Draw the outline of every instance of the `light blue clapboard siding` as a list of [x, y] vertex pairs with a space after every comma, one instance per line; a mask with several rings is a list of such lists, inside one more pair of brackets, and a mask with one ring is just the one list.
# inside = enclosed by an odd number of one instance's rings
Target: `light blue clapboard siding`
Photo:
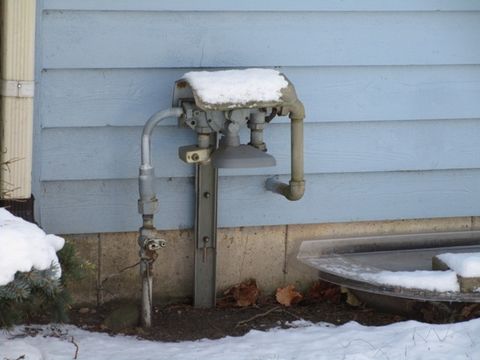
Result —
[[480, 64], [480, 49], [476, 44], [480, 43], [480, 12], [288, 12], [134, 12], [76, 11], [48, 11], [43, 14], [44, 40], [42, 58], [44, 68], [200, 67], [265, 66], [411, 65]]
[[[296, 223], [305, 223], [347, 221], [378, 220], [400, 218], [421, 218], [427, 214], [432, 217], [479, 215], [480, 192], [478, 182], [480, 170], [459, 171], [399, 172], [328, 174], [311, 175], [307, 177], [308, 187], [305, 198], [295, 203], [263, 190], [264, 176], [237, 177], [222, 177], [219, 186], [219, 226], [228, 227], [243, 224], [254, 225]], [[45, 195], [42, 205], [43, 226], [61, 233], [85, 232], [86, 227], [94, 232], [113, 231], [132, 231], [140, 226], [140, 219], [133, 204], [137, 202], [137, 184], [135, 180], [113, 180], [109, 181], [67, 181], [42, 183], [42, 190]], [[190, 178], [163, 179], [157, 183], [160, 202], [160, 212], [156, 219], [156, 225], [160, 228], [190, 228], [193, 224], [193, 183]]]
[[[480, 118], [480, 65], [453, 66], [437, 66], [319, 67], [300, 67], [280, 68], [296, 86], [299, 95], [306, 107], [308, 122], [375, 121], [468, 118]], [[142, 126], [151, 114], [159, 109], [170, 107], [174, 81], [182, 76], [189, 69], [102, 69], [98, 70], [50, 70], [42, 73], [42, 95], [45, 100], [39, 104], [42, 127], [133, 126]], [[177, 123], [173, 120], [165, 122], [171, 125]]]
[[[38, 0], [37, 33], [37, 73], [33, 187], [37, 205], [36, 218], [47, 231], [59, 233], [134, 231], [141, 223], [136, 207], [138, 195], [136, 178], [139, 158], [139, 138], [142, 125], [153, 112], [170, 106], [173, 83], [185, 72], [194, 69], [256, 66], [280, 69], [291, 79], [306, 107], [305, 146], [306, 196], [297, 203], [264, 191], [263, 184], [268, 175], [277, 174], [288, 181], [290, 141], [287, 120], [277, 119], [267, 129], [265, 135], [270, 152], [277, 158], [278, 166], [270, 169], [222, 170], [220, 179], [219, 226], [236, 226], [480, 215], [480, 2], [463, 0], [298, 0], [195, 1], [191, 0]], [[193, 220], [193, 168], [180, 162], [177, 156], [178, 146], [194, 143], [194, 132], [176, 128], [172, 118], [157, 129], [153, 141], [160, 207], [156, 225], [161, 229], [190, 228]]]
[[[305, 170], [307, 174], [352, 172], [364, 172], [463, 169], [480, 168], [480, 119], [469, 120], [417, 121], [414, 126], [409, 121], [357, 123], [337, 123], [314, 124], [310, 123], [305, 126], [305, 156], [307, 160]], [[42, 180], [47, 181], [69, 180], [132, 179], [138, 175], [141, 127], [121, 127], [113, 128], [59, 128], [43, 130]], [[192, 130], [166, 126], [156, 130], [152, 142], [156, 174], [161, 177], [178, 177], [193, 176], [193, 167], [185, 164], [178, 159], [177, 147], [196, 143]], [[235, 176], [241, 174], [263, 175], [276, 174], [288, 174], [290, 170], [290, 148], [289, 144], [290, 126], [286, 124], [270, 124], [265, 134], [265, 140], [269, 147], [269, 151], [277, 160], [277, 167], [268, 168], [233, 170], [221, 170], [223, 176]], [[244, 143], [248, 142], [248, 134], [245, 130]], [[84, 164], [89, 164], [86, 172]]]
[[200, 1], [196, 0], [117, 0], [44, 0], [44, 9], [57, 10], [82, 10], [135, 11], [284, 11], [288, 12], [295, 11], [420, 11], [459, 11], [480, 10], [480, 2], [473, 0], [405, 0], [401, 1], [357, 0], [264, 0], [260, 1], [256, 0], [229, 1], [221, 0]]

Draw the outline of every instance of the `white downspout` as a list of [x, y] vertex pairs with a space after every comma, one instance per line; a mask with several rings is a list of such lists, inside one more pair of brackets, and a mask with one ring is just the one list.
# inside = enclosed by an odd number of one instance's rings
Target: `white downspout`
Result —
[[11, 191], [7, 194], [7, 198], [14, 199], [26, 199], [31, 197], [32, 148], [34, 80], [34, 67], [36, 4], [36, 0], [0, 0], [1, 16], [0, 88], [1, 101], [0, 106], [0, 159], [2, 163], [8, 161], [9, 165], [0, 170], [0, 179], [7, 184]]

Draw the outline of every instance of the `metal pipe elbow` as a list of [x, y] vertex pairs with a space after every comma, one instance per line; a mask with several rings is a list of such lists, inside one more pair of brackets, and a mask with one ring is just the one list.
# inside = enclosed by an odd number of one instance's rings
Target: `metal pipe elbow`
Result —
[[303, 104], [300, 100], [296, 99], [288, 108], [290, 114], [289, 116], [291, 120], [297, 119], [303, 121], [305, 117], [305, 109]]
[[284, 195], [288, 200], [292, 201], [296, 201], [299, 200], [303, 197], [305, 190], [305, 182], [304, 180], [300, 181], [296, 181], [290, 180], [289, 184], [285, 192], [284, 191]]

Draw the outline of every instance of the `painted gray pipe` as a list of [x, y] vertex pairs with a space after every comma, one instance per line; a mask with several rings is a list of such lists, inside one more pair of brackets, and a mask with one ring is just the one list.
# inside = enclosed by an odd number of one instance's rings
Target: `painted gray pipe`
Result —
[[304, 145], [303, 128], [303, 123], [304, 117], [303, 106], [300, 102], [300, 110], [290, 114], [291, 124], [291, 179], [289, 184], [284, 183], [279, 181], [277, 177], [273, 177], [266, 180], [266, 189], [284, 196], [289, 200], [294, 201], [301, 199], [303, 197], [305, 189], [304, 170], [304, 160], [303, 149]]
[[141, 142], [141, 165], [139, 171], [139, 191], [140, 195], [139, 204], [139, 213], [146, 215], [152, 215], [157, 212], [157, 204], [156, 193], [154, 189], [155, 178], [154, 169], [151, 160], [151, 138], [153, 131], [160, 121], [170, 117], [180, 117], [183, 113], [183, 109], [179, 108], [171, 108], [166, 110], [160, 111], [151, 116], [145, 125], [143, 130]]
[[160, 111], [151, 116], [145, 125], [143, 130], [141, 142], [141, 163], [139, 171], [139, 191], [140, 197], [138, 203], [139, 212], [142, 216], [143, 224], [139, 232], [138, 243], [140, 247], [140, 271], [142, 282], [142, 304], [141, 319], [143, 327], [151, 327], [152, 295], [152, 266], [156, 256], [155, 250], [159, 247], [164, 246], [164, 241], [156, 238], [156, 234], [154, 224], [154, 215], [158, 210], [155, 188], [155, 177], [154, 170], [151, 159], [151, 138], [153, 131], [160, 121], [170, 117], [180, 117], [183, 113], [182, 108], [171, 108], [171, 109]]

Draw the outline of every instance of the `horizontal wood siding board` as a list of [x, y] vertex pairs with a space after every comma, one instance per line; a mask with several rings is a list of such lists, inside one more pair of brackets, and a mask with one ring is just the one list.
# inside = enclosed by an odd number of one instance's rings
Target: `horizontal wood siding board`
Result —
[[287, 0], [249, 0], [235, 1], [213, 0], [206, 1], [190, 0], [141, 0], [102, 0], [44, 0], [43, 8], [53, 10], [92, 10], [115, 11], [289, 11], [408, 11], [459, 11], [480, 10], [480, 5], [478, 1], [458, 0], [398, 0], [394, 1], [374, 0], [299, 0], [295, 1]]
[[[480, 168], [480, 119], [468, 120], [419, 121], [305, 124], [305, 170], [307, 174], [358, 172], [400, 171]], [[141, 127], [106, 127], [102, 128], [60, 128], [43, 130], [42, 180], [133, 179], [137, 177], [139, 164]], [[194, 131], [170, 126], [164, 126], [156, 130], [152, 142], [152, 151], [157, 177], [192, 177], [194, 166], [187, 165], [178, 159], [178, 147], [197, 143]], [[288, 174], [290, 170], [290, 125], [272, 123], [265, 129], [265, 138], [269, 151], [277, 160], [277, 166], [272, 168], [222, 170], [221, 174], [226, 176]], [[249, 134], [246, 128], [242, 135], [242, 141], [247, 144]]]
[[[287, 182], [289, 169], [289, 131], [286, 119], [277, 119], [265, 132], [270, 152], [279, 160], [277, 168], [248, 170], [220, 171], [219, 226], [242, 226], [480, 215], [479, 168], [480, 100], [480, 2], [464, 0], [363, 0], [267, 0], [263, 1], [127, 0], [41, 0], [38, 11], [37, 88], [37, 132], [34, 194], [37, 200], [37, 219], [47, 231], [58, 233], [81, 233], [135, 231], [140, 225], [140, 216], [137, 212], [139, 140], [141, 127], [153, 112], [171, 106], [172, 83], [185, 72], [192, 69], [242, 67], [279, 68], [292, 80], [307, 109], [305, 164], [307, 175], [307, 193], [300, 202], [290, 202], [279, 196], [265, 191], [264, 182], [268, 175], [279, 174]], [[156, 130], [153, 142], [160, 209], [155, 225], [162, 229], [191, 228], [193, 224], [194, 194], [193, 167], [181, 163], [177, 156], [177, 146], [194, 143], [193, 131], [175, 128], [173, 118]]]
[[[221, 177], [219, 187], [219, 223], [220, 227], [353, 221], [456, 216], [480, 216], [480, 193], [478, 189], [479, 169], [459, 171], [447, 171], [312, 175], [307, 177], [307, 191], [305, 197], [297, 202], [291, 202], [277, 195], [265, 191], [263, 187], [265, 176], [238, 177]], [[136, 211], [137, 185], [135, 180], [99, 181], [43, 182], [41, 200], [42, 224], [48, 232], [63, 233], [86, 233], [120, 231], [134, 231], [140, 226], [140, 217]], [[161, 229], [191, 228], [193, 219], [193, 178], [160, 179], [157, 184], [161, 209], [156, 218], [156, 225]]]
[[42, 68], [56, 68], [203, 67], [269, 66], [382, 65], [476, 64], [480, 62], [480, 12], [293, 12], [289, 13], [273, 12], [149, 12], [123, 11], [119, 12], [91, 11], [49, 11], [42, 14], [43, 30]]
[[[480, 118], [480, 65], [458, 66], [444, 66], [314, 67], [279, 67], [295, 85], [298, 95], [305, 105], [307, 114], [306, 122], [380, 121], [399, 120]], [[40, 84], [42, 100], [38, 103], [42, 127], [142, 126], [151, 115], [158, 110], [170, 107], [174, 81], [191, 69], [142, 69], [50, 70], [42, 72]], [[287, 118], [276, 118], [274, 122], [287, 122]], [[176, 124], [175, 119], [165, 121], [167, 125]]]

